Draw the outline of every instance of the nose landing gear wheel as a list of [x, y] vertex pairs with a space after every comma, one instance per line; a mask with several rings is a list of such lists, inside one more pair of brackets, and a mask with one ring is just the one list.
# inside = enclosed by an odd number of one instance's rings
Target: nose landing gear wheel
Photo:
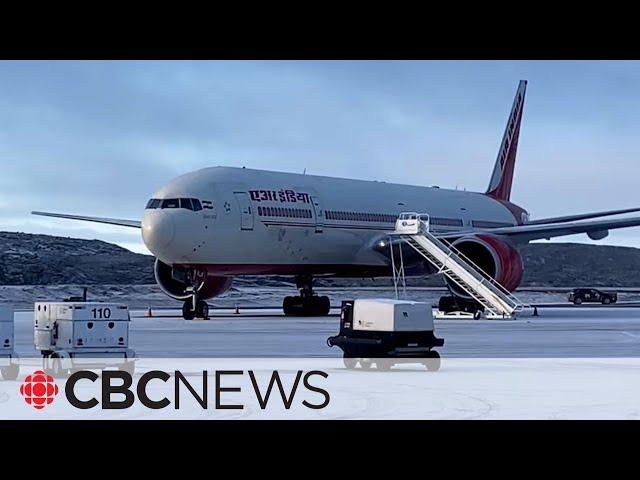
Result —
[[194, 318], [209, 319], [209, 307], [206, 301], [200, 300], [197, 301], [195, 311], [193, 308], [193, 300], [188, 300], [184, 302], [182, 309], [183, 318], [186, 320], [193, 320]]
[[196, 317], [199, 318], [205, 319], [205, 320], [209, 318], [209, 308], [208, 304], [204, 301], [200, 299], [197, 303], [196, 308]]
[[195, 318], [196, 312], [193, 310], [192, 305], [192, 300], [188, 300], [184, 302], [182, 309], [182, 314], [184, 319], [187, 320], [192, 320]]

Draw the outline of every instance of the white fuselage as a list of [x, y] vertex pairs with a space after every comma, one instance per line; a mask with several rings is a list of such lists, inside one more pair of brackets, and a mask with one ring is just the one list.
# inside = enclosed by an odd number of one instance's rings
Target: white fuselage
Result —
[[[143, 240], [151, 252], [163, 262], [172, 265], [204, 265], [210, 273], [224, 275], [263, 274], [368, 275], [388, 266], [388, 259], [372, 247], [386, 237], [386, 232], [393, 230], [396, 218], [402, 212], [412, 211], [430, 214], [432, 231], [468, 231], [478, 228], [512, 226], [522, 222], [503, 203], [483, 194], [463, 191], [326, 177], [214, 166], [180, 176], [159, 190], [153, 197], [158, 208], [146, 208], [142, 223]], [[198, 199], [202, 208], [162, 208], [162, 200], [181, 199]]]

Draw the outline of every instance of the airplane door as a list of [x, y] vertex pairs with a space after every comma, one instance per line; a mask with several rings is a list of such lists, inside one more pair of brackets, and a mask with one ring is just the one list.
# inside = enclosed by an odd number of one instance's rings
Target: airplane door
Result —
[[252, 205], [246, 192], [234, 192], [234, 195], [238, 203], [240, 211], [241, 217], [241, 230], [253, 230], [254, 222], [254, 218], [253, 214]]
[[314, 211], [316, 227], [315, 230], [316, 233], [320, 233], [323, 231], [324, 219], [324, 212], [321, 206], [320, 199], [316, 196], [310, 196]]

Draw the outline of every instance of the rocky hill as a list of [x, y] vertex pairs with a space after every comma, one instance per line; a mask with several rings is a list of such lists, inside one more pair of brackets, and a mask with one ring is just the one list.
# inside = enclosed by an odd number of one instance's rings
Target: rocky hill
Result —
[[[153, 257], [131, 252], [121, 247], [101, 241], [18, 233], [0, 232], [0, 285], [116, 285], [153, 284]], [[526, 271], [523, 286], [619, 286], [640, 287], [640, 249], [625, 247], [602, 246], [564, 243], [540, 243], [529, 245], [522, 250]], [[385, 286], [391, 284], [389, 279], [364, 280], [356, 279], [328, 279], [318, 281], [318, 286]], [[238, 286], [244, 285], [273, 286], [290, 284], [291, 279], [278, 277], [246, 277], [233, 282]], [[409, 284], [418, 286], [442, 286], [442, 281], [438, 278], [424, 279], [410, 279]]]
[[85, 240], [53, 236], [18, 233], [0, 232], [0, 285], [41, 285], [64, 284], [146, 284], [153, 283], [153, 259], [149, 256], [137, 254], [118, 246], [98, 240]]

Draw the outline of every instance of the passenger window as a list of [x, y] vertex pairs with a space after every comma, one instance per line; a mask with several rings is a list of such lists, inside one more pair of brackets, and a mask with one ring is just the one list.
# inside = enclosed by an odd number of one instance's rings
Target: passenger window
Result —
[[178, 199], [166, 199], [162, 201], [161, 209], [169, 208], [179, 208], [179, 203]]
[[184, 209], [193, 210], [191, 199], [187, 198], [183, 198], [181, 199], [180, 200], [180, 207]]
[[195, 211], [199, 211], [203, 209], [199, 200], [194, 198], [195, 199], [191, 199], [192, 204], [193, 206], [193, 210]]

